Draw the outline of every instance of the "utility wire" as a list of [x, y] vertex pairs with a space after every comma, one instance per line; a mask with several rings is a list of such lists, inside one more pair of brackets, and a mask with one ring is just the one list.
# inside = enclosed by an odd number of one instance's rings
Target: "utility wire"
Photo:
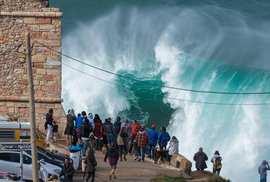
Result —
[[115, 85], [114, 84], [107, 80], [100, 78], [96, 76], [83, 71], [84, 70], [80, 70], [65, 63], [63, 63], [63, 65], [72, 70], [76, 71], [80, 73], [82, 73], [97, 80], [108, 83], [109, 84]]
[[[270, 105], [270, 103], [230, 103], [214, 102], [200, 101], [184, 99], [172, 97], [166, 97], [166, 99], [173, 100], [177, 100], [182, 102], [186, 102], [200, 104], [214, 105], [229, 106], [257, 106], [266, 105]], [[93, 78], [106, 83], [112, 85], [114, 85], [115, 84], [107, 80], [100, 78], [96, 76], [83, 71], [73, 67], [65, 63], [63, 63], [63, 65], [72, 70], [77, 71], [77, 72]], [[123, 90], [126, 91], [128, 90]]]
[[[178, 87], [168, 86], [165, 85], [162, 87], [170, 89], [177, 90], [194, 93], [210, 94], [229, 95], [270, 95], [270, 91], [260, 92], [234, 92], [216, 91], [211, 91], [199, 90], [183, 88]], [[72, 60], [80, 63], [87, 66], [103, 72], [117, 76], [121, 77], [122, 78], [137, 81], [142, 81], [135, 78], [131, 78], [124, 75], [107, 70], [90, 64], [68, 55], [63, 53], [60, 51], [54, 49], [42, 43], [38, 42], [37, 43], [55, 52], [60, 55]]]

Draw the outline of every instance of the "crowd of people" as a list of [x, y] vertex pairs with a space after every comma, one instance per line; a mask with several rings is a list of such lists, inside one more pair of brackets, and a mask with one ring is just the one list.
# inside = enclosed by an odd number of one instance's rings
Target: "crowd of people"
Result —
[[[67, 116], [67, 120], [65, 130], [65, 135], [67, 136], [68, 148], [70, 154], [70, 158], [65, 160], [63, 174], [66, 182], [72, 181], [73, 173], [81, 167], [85, 173], [86, 181], [90, 181], [94, 182], [97, 163], [95, 156], [95, 151], [102, 151], [104, 154], [104, 162], [109, 162], [111, 169], [109, 176], [109, 180], [116, 179], [116, 172], [118, 161], [127, 161], [127, 154], [134, 155], [134, 160], [141, 162], [145, 162], [145, 156], [157, 163], [167, 161], [170, 163], [171, 158], [174, 154], [178, 154], [179, 146], [179, 140], [174, 136], [170, 136], [165, 127], [161, 127], [159, 132], [155, 123], [152, 123], [151, 127], [147, 128], [142, 124], [135, 120], [131, 122], [128, 120], [123, 120], [118, 116], [114, 122], [112, 122], [112, 118], [106, 118], [103, 123], [98, 114], [93, 115], [92, 113], [87, 114], [84, 110], [76, 115], [73, 109], [69, 109]], [[53, 118], [53, 111], [51, 108], [46, 116], [45, 128], [47, 132], [46, 140], [49, 141], [54, 135], [53, 133], [57, 132], [58, 128]], [[197, 170], [202, 171], [206, 169], [208, 157], [201, 147], [199, 150], [194, 156], [195, 166]], [[215, 151], [211, 161], [213, 164], [213, 173], [219, 176], [222, 166], [222, 158], [219, 151]], [[259, 172], [262, 182], [266, 181], [267, 172], [270, 168], [267, 161], [263, 161], [259, 168]]]

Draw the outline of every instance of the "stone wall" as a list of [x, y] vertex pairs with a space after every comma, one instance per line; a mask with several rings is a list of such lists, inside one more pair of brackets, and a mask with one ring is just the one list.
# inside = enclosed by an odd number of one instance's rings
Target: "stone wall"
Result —
[[[4, 116], [8, 116], [22, 120], [28, 120], [28, 92], [27, 67], [25, 52], [26, 44], [26, 32], [30, 32], [32, 51], [33, 73], [36, 104], [36, 111], [37, 127], [43, 131], [44, 117], [49, 108], [54, 108], [55, 112], [55, 118], [57, 122], [62, 123], [65, 121], [65, 114], [61, 104], [61, 56], [47, 47], [48, 46], [56, 50], [61, 50], [61, 19], [62, 13], [56, 8], [46, 8], [43, 0], [0, 0], [0, 75], [0, 115]], [[60, 131], [64, 128], [60, 126]]]

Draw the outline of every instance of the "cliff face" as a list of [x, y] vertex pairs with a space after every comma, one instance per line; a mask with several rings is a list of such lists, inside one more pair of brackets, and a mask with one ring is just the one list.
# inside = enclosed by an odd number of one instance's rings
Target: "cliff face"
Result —
[[55, 110], [55, 119], [59, 122], [64, 122], [65, 115], [61, 103], [61, 56], [47, 48], [47, 46], [57, 50], [61, 50], [61, 18], [62, 14], [57, 8], [47, 8], [46, 1], [36, 0], [0, 0], [0, 73], [0, 115], [6, 116], [6, 115], [23, 120], [28, 120], [28, 92], [27, 69], [25, 51], [25, 33], [30, 32], [31, 38], [33, 70], [33, 74], [36, 102], [36, 111], [37, 127], [43, 131], [44, 116], [50, 107]]

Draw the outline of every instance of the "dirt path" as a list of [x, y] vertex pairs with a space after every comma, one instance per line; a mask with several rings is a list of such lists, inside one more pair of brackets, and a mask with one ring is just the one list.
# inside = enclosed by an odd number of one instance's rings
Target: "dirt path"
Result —
[[[132, 156], [128, 156], [128, 161], [119, 162], [117, 173], [117, 179], [111, 181], [115, 181], [136, 182], [148, 182], [153, 178], [160, 175], [177, 176], [179, 175], [179, 171], [170, 169], [163, 168], [160, 166], [149, 161], [141, 162], [135, 161]], [[109, 181], [109, 177], [108, 177], [110, 170], [109, 164], [104, 162], [103, 159], [103, 154], [99, 152], [96, 152], [97, 162], [98, 160], [98, 165], [96, 173], [96, 181], [99, 182], [104, 182]], [[77, 173], [74, 179], [74, 182], [77, 182], [82, 181], [83, 177], [83, 173]]]

